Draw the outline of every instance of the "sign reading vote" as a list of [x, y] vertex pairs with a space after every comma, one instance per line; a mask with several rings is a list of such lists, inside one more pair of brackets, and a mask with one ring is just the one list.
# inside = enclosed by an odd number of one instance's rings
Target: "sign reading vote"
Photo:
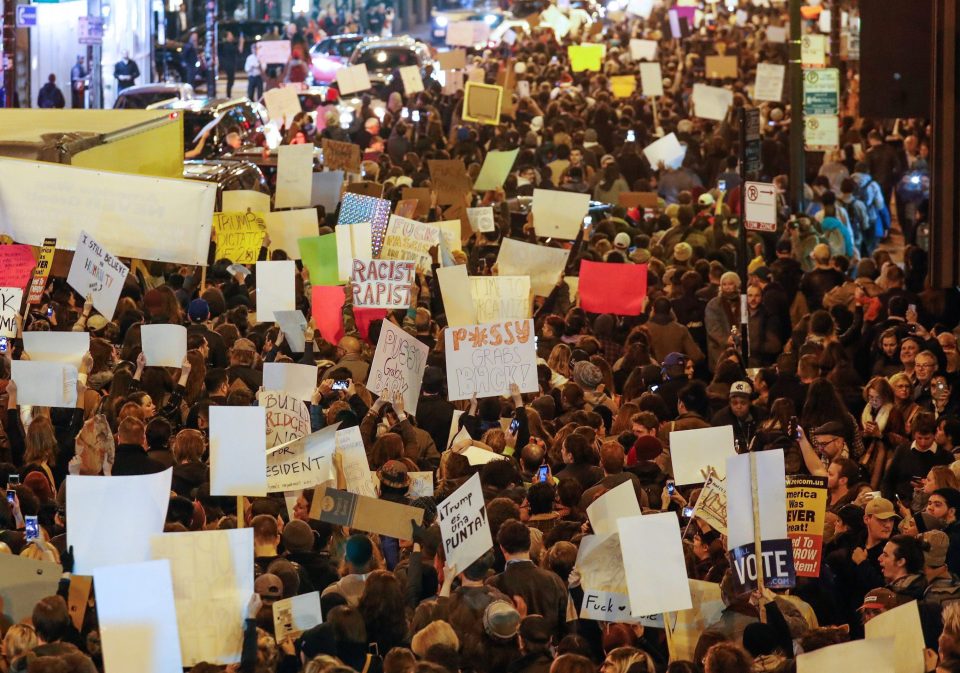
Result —
[[536, 349], [533, 336], [533, 319], [521, 320], [512, 320], [448, 329], [445, 333], [445, 349], [450, 401], [468, 399], [475, 394], [478, 398], [509, 394], [511, 384], [517, 384], [521, 392], [534, 392], [538, 390], [536, 366]]

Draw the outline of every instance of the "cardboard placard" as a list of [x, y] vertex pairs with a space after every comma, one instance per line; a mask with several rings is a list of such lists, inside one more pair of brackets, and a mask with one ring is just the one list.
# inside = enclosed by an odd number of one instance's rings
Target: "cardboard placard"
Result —
[[452, 401], [468, 399], [475, 393], [478, 398], [510, 394], [510, 383], [518, 384], [520, 392], [536, 392], [539, 388], [536, 373], [536, 347], [534, 342], [533, 320], [515, 320], [448, 329], [445, 333], [445, 351], [448, 385], [448, 399]]
[[570, 251], [562, 248], [555, 248], [532, 244], [505, 237], [502, 241], [497, 261], [498, 272], [505, 276], [514, 276], [524, 274], [529, 275], [531, 288], [535, 296], [549, 296], [556, 284], [567, 263]]
[[621, 484], [609, 490], [593, 502], [587, 509], [587, 515], [594, 533], [601, 536], [618, 532], [617, 525], [617, 519], [623, 517], [641, 516], [642, 513], [632, 481], [628, 479]]
[[378, 199], [383, 196], [384, 185], [380, 183], [369, 181], [359, 181], [348, 183], [345, 189], [346, 192]]
[[898, 673], [895, 667], [895, 638], [857, 640], [821, 648], [812, 652], [799, 654], [796, 659], [796, 673], [847, 673], [851, 671], [869, 671], [873, 673]]
[[265, 435], [265, 445], [267, 450], [310, 434], [311, 426], [309, 411], [305, 402], [280, 391], [263, 390], [258, 392], [258, 405], [266, 410]]
[[624, 75], [620, 76], [614, 76], [610, 77], [611, 89], [615, 98], [629, 98], [636, 91], [637, 85], [636, 77], [633, 75]]
[[424, 510], [419, 508], [330, 488], [320, 486], [316, 488], [309, 516], [315, 519], [337, 525], [405, 540], [412, 539], [411, 519], [418, 524], [422, 523]]
[[399, 72], [404, 90], [404, 94], [408, 96], [414, 94], [424, 91], [423, 81], [420, 70], [417, 65], [399, 67]]
[[327, 170], [319, 172], [313, 172], [312, 177], [311, 206], [324, 206], [325, 213], [334, 213], [339, 203], [345, 175], [344, 170]]
[[437, 59], [439, 69], [444, 71], [465, 69], [466, 65], [466, 50], [461, 48], [451, 49], [445, 52], [438, 52]]
[[371, 83], [369, 78], [369, 74], [365, 65], [359, 65], [349, 66], [338, 69], [336, 73], [337, 84], [341, 95], [346, 95], [367, 90], [371, 88]]
[[290, 40], [260, 40], [255, 43], [255, 46], [258, 59], [263, 66], [275, 64], [286, 65], [290, 58], [291, 52], [291, 44]]
[[274, 317], [283, 334], [284, 338], [287, 342], [292, 352], [297, 353], [303, 353], [305, 349], [305, 332], [308, 322], [300, 310], [294, 310], [292, 311], [274, 311]]
[[632, 38], [629, 43], [629, 51], [631, 58], [635, 61], [655, 61], [657, 53], [658, 43], [656, 40], [648, 40]]
[[643, 516], [622, 517], [617, 520], [622, 557], [630, 600], [631, 616], [638, 616], [690, 609], [692, 605], [678, 519], [674, 512], [662, 512]]
[[583, 225], [583, 221], [588, 212], [589, 207], [590, 195], [556, 190], [534, 189], [532, 208], [534, 228], [538, 236], [575, 240]]
[[336, 278], [330, 282], [347, 281], [353, 276], [353, 259], [367, 259], [373, 256], [373, 237], [372, 226], [368, 223], [362, 222], [357, 224], [345, 225], [339, 225], [335, 228], [336, 246]]
[[266, 477], [267, 491], [272, 493], [301, 490], [311, 488], [336, 478], [336, 474], [333, 467], [333, 458], [336, 448], [335, 436], [339, 423], [304, 436], [294, 439], [289, 442], [275, 446], [267, 452]]
[[522, 320], [532, 317], [532, 295], [529, 276], [475, 276], [470, 278], [471, 295], [478, 323], [488, 323], [511, 320]]
[[[67, 476], [67, 515], [71, 518], [67, 533], [67, 545], [74, 548], [75, 565], [74, 572], [80, 574], [91, 574], [95, 569], [109, 565], [135, 563], [150, 560], [150, 536], [162, 533], [169, 502], [172, 470], [168, 469], [160, 473], [131, 476]], [[111, 508], [108, 516], [104, 516], [104, 503], [123, 504]]]
[[697, 484], [705, 482], [710, 467], [714, 468], [719, 478], [724, 479], [726, 472], [726, 460], [737, 454], [732, 425], [707, 428], [669, 432], [669, 442], [673, 476], [677, 485]]
[[494, 546], [490, 526], [486, 514], [484, 498], [479, 473], [476, 473], [441, 503], [437, 511], [444, 551], [444, 557], [448, 565], [455, 565], [459, 572], [466, 568]]
[[79, 369], [84, 354], [89, 351], [90, 334], [86, 332], [48, 332], [28, 331], [23, 333], [24, 351], [29, 354], [31, 360], [37, 362], [54, 362], [72, 365]]
[[414, 281], [415, 262], [403, 261], [366, 259], [354, 259], [351, 276], [354, 306], [360, 307], [393, 309], [410, 307], [411, 287]]
[[619, 205], [629, 208], [634, 208], [639, 207], [656, 209], [659, 204], [659, 195], [655, 192], [620, 192], [618, 199]]
[[708, 79], [737, 79], [738, 75], [738, 60], [736, 56], [716, 55], [708, 55], [705, 59], [705, 74]]
[[315, 147], [311, 144], [299, 144], [297, 145], [281, 145], [278, 149], [276, 188], [274, 203], [274, 208], [299, 208], [311, 206], [312, 190], [312, 177]]
[[329, 170], [335, 170], [340, 169], [349, 173], [359, 173], [361, 166], [361, 147], [355, 143], [343, 142], [324, 138], [322, 142], [323, 162], [324, 167]]
[[430, 188], [411, 187], [404, 187], [401, 193], [403, 200], [414, 199], [417, 201], [417, 208], [415, 214], [417, 218], [426, 216], [429, 213], [431, 205], [431, 192]]
[[800, 475], [789, 475], [787, 479], [787, 532], [792, 542], [794, 565], [797, 577], [819, 577], [822, 560], [823, 535], [828, 497], [826, 477], [820, 477]]
[[519, 153], [519, 149], [504, 151], [488, 151], [473, 187], [475, 191], [482, 191], [494, 190], [502, 187], [514, 164]]
[[643, 95], [649, 97], [658, 97], [664, 95], [662, 70], [659, 62], [644, 62], [640, 63], [640, 70], [642, 90]]
[[465, 301], [466, 297], [471, 297], [471, 288], [466, 266], [462, 265], [438, 268], [437, 275], [444, 301], [444, 308], [449, 328], [473, 325], [477, 323], [475, 307], [471, 301]]
[[396, 206], [393, 214], [406, 218], [411, 219], [415, 218], [419, 202], [417, 199], [401, 199]]
[[266, 410], [261, 407], [240, 407], [214, 406], [209, 410], [210, 433], [210, 494], [221, 496], [265, 496], [267, 492], [266, 477]]
[[83, 297], [92, 296], [94, 308], [109, 320], [112, 319], [125, 280], [130, 269], [83, 230], [81, 232], [76, 247], [76, 251], [67, 278], [67, 283]]
[[[3, 615], [15, 623], [30, 618], [37, 602], [46, 597], [56, 594], [62, 570], [60, 565], [52, 562], [35, 560], [9, 554], [0, 554], [0, 597], [3, 607]], [[71, 581], [71, 588], [78, 576], [74, 575]]]
[[366, 385], [369, 390], [379, 396], [385, 391], [389, 391], [394, 395], [401, 394], [406, 412], [416, 415], [423, 376], [430, 348], [389, 321], [383, 321], [375, 354], [371, 364]]
[[186, 356], [187, 348], [187, 329], [181, 325], [157, 324], [141, 325], [141, 343], [147, 366], [180, 368]]
[[504, 89], [496, 85], [489, 85], [471, 81], [465, 84], [464, 92], [462, 120], [466, 121], [492, 125], [499, 125]]
[[462, 159], [454, 159], [450, 160], [427, 160], [431, 179], [431, 189], [436, 192], [438, 205], [447, 205], [463, 202], [464, 194], [471, 192], [471, 183]]
[[13, 360], [11, 364], [11, 379], [17, 384], [17, 402], [21, 405], [44, 406], [59, 408], [76, 407], [78, 368], [70, 364], [55, 362], [42, 362], [22, 360]]
[[686, 148], [680, 144], [675, 134], [671, 132], [662, 138], [660, 138], [644, 148], [643, 152], [652, 168], [657, 169], [661, 163], [667, 167], [676, 169], [681, 166], [686, 154]]
[[281, 391], [303, 401], [309, 401], [317, 385], [317, 367], [313, 365], [289, 363], [266, 362], [263, 367], [263, 386], [265, 390]]
[[295, 86], [281, 86], [266, 91], [263, 96], [264, 103], [267, 109], [270, 120], [289, 128], [297, 114], [303, 110]]
[[10, 338], [17, 338], [19, 330], [18, 323], [18, 318], [23, 301], [23, 289], [18, 287], [0, 287], [0, 336]]
[[874, 616], [864, 625], [866, 641], [875, 641], [893, 640], [893, 673], [923, 673], [927, 670], [924, 656], [925, 644], [917, 601], [913, 600]]
[[598, 313], [611, 313], [615, 315], [638, 315], [642, 312], [647, 290], [647, 264], [620, 264], [593, 262], [583, 260], [580, 267], [579, 284], [580, 307], [589, 312]]
[[295, 291], [295, 282], [296, 266], [293, 260], [281, 261], [257, 261], [256, 266], [256, 299], [257, 321], [262, 322], [275, 322], [273, 312], [277, 310], [286, 311], [295, 310], [296, 306]]
[[274, 625], [275, 642], [280, 643], [289, 638], [295, 639], [305, 631], [322, 623], [322, 615], [319, 591], [307, 593], [276, 601], [272, 606]]
[[28, 302], [29, 305], [35, 305], [40, 303], [45, 289], [47, 280], [51, 272], [54, 260], [56, 248], [56, 238], [45, 238], [43, 244], [39, 250], [39, 255], [33, 275], [29, 283]]
[[260, 192], [251, 190], [227, 190], [222, 193], [222, 197], [221, 212], [241, 212], [252, 211], [261, 213], [265, 213], [271, 211], [271, 205], [270, 194]]
[[331, 344], [337, 344], [344, 334], [344, 326], [342, 312], [346, 297], [344, 286], [314, 285], [311, 288], [311, 315], [317, 330], [325, 341]]
[[[325, 285], [333, 285], [342, 281], [338, 273], [338, 244], [340, 236], [336, 234], [327, 234], [320, 236], [298, 239], [297, 245], [303, 265], [308, 271], [311, 284], [315, 287]], [[339, 232], [342, 227], [338, 225], [335, 231]], [[292, 310], [292, 308], [279, 310]]]
[[588, 71], [601, 72], [605, 50], [604, 44], [581, 44], [579, 45], [568, 45], [567, 51], [571, 69], [572, 72], [579, 72]]
[[392, 215], [389, 222], [389, 226], [379, 255], [381, 259], [387, 260], [416, 261], [417, 270], [424, 273], [430, 273], [432, 266], [432, 258], [429, 251], [431, 247], [439, 243], [440, 234], [437, 226], [433, 224], [420, 222]]
[[726, 89], [698, 83], [694, 85], [691, 99], [693, 106], [693, 113], [697, 117], [719, 121], [724, 121], [733, 102], [733, 91]]
[[183, 668], [188, 668], [204, 661], [221, 666], [240, 662], [243, 637], [243, 622], [236, 616], [242, 616], [253, 592], [254, 582], [254, 566], [251, 562], [254, 553], [253, 528], [157, 534], [150, 541], [152, 559], [166, 559], [170, 564]]
[[373, 476], [370, 468], [359, 427], [355, 426], [343, 430], [339, 430], [336, 434], [336, 444], [337, 452], [343, 457], [343, 469], [347, 483], [347, 492], [374, 498], [379, 497], [373, 485]]
[[266, 229], [265, 218], [263, 212], [247, 211], [214, 212], [213, 226], [216, 236], [216, 254], [218, 258], [227, 259], [234, 263], [245, 264], [252, 264], [257, 261]]
[[753, 98], [756, 102], [767, 101], [780, 102], [782, 99], [786, 70], [786, 66], [781, 64], [765, 63], [757, 63], [755, 86]]
[[718, 478], [715, 474], [711, 474], [702, 489], [696, 503], [693, 516], [702, 520], [708, 524], [715, 530], [726, 535], [727, 527], [727, 493], [725, 480]]

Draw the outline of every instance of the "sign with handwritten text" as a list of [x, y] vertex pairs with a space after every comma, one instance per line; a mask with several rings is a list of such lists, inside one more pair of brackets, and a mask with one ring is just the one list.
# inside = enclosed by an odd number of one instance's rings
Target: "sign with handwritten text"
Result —
[[429, 348], [417, 339], [385, 319], [382, 326], [375, 354], [366, 384], [369, 390], [379, 395], [384, 391], [402, 395], [404, 407], [408, 413], [415, 414]]
[[247, 210], [246, 212], [220, 212], [214, 213], [213, 225], [217, 238], [217, 257], [227, 259], [234, 263], [245, 264], [251, 264], [256, 263], [266, 230], [264, 214]]
[[353, 303], [355, 307], [392, 309], [410, 307], [410, 286], [414, 282], [415, 262], [411, 261], [371, 259], [354, 259], [351, 276], [353, 293]]
[[439, 244], [440, 236], [440, 230], [436, 225], [391, 215], [386, 235], [379, 255], [380, 259], [407, 260], [412, 260], [416, 262], [417, 270], [427, 274], [431, 271], [432, 259], [429, 251], [431, 247]]
[[445, 333], [445, 354], [450, 401], [468, 399], [475, 394], [478, 398], [509, 394], [511, 384], [517, 384], [521, 392], [536, 392], [538, 388], [535, 345], [532, 319], [520, 320], [511, 320], [447, 329]]
[[443, 541], [446, 564], [455, 565], [457, 569], [466, 568], [493, 546], [491, 531], [486, 514], [483, 494], [479, 472], [473, 476], [442, 502], [438, 508], [438, 520]]
[[110, 253], [87, 233], [81, 230], [67, 279], [68, 284], [82, 296], [92, 296], [94, 308], [109, 320], [112, 319], [125, 280], [130, 269]]

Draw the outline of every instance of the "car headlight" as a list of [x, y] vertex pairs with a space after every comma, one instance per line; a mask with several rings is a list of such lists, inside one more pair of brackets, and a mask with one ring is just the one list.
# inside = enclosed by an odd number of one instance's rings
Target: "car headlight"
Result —
[[439, 16], [435, 18], [435, 22], [437, 26], [443, 28], [447, 27], [449, 20], [446, 16]]

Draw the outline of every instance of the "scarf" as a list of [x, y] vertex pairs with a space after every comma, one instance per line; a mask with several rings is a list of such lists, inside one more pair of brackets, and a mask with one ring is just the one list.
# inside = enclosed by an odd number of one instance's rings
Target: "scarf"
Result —
[[893, 408], [893, 403], [886, 403], [877, 412], [876, 419], [872, 415], [872, 408], [869, 404], [865, 405], [861, 415], [862, 426], [871, 421], [877, 424], [881, 434], [885, 432], [886, 425], [889, 419], [889, 415]]

